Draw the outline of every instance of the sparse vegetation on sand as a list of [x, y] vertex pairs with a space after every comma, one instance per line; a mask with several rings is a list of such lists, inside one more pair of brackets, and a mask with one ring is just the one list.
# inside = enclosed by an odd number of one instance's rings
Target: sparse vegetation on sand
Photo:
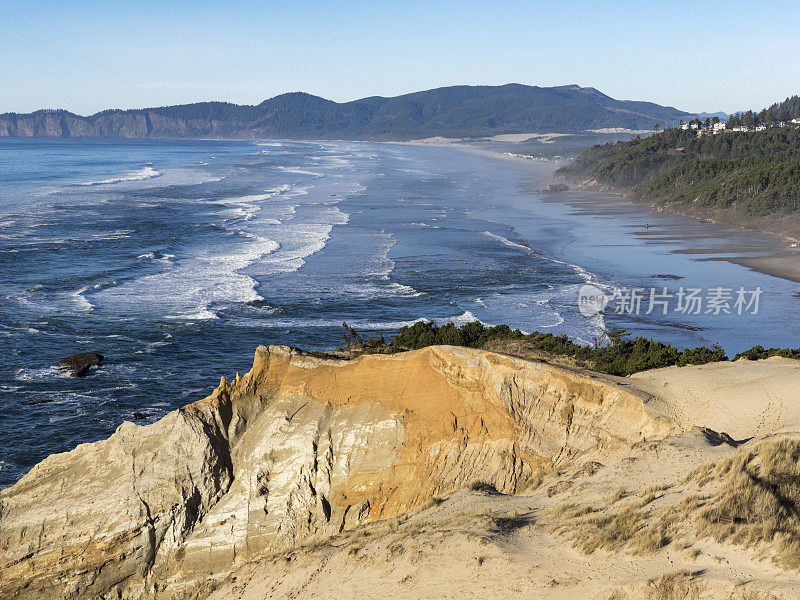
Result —
[[[732, 455], [716, 463], [708, 463], [694, 470], [675, 488], [653, 485], [635, 494], [627, 494], [623, 488], [616, 489], [606, 506], [562, 502], [548, 509], [546, 517], [551, 532], [564, 536], [585, 553], [590, 554], [600, 549], [615, 552], [623, 550], [639, 555], [653, 554], [676, 540], [676, 547], [690, 550], [695, 539], [709, 537], [718, 542], [754, 548], [786, 570], [800, 570], [800, 440], [793, 438], [765, 440], [749, 448], [741, 448]], [[690, 493], [688, 485], [699, 490], [700, 494]], [[700, 553], [696, 550], [689, 555], [695, 557]]]
[[800, 440], [794, 439], [765, 440], [752, 448], [742, 449], [712, 469], [712, 481], [719, 483], [717, 491], [697, 517], [696, 526], [699, 534], [712, 537], [718, 541], [738, 544], [750, 547], [763, 543], [770, 544], [775, 553], [774, 560], [784, 568], [800, 570]]

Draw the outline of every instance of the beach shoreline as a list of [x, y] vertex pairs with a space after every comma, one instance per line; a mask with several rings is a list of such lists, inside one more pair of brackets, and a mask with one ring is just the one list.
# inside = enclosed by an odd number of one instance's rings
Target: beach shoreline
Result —
[[[566, 193], [554, 193], [547, 196], [545, 201], [571, 203], [570, 195], [579, 192], [584, 197], [581, 203], [583, 209], [595, 199], [596, 208], [601, 209], [609, 206], [609, 197], [615, 198], [617, 207], [629, 207], [637, 212], [644, 210], [656, 214], [667, 214], [688, 219], [720, 229], [729, 229], [732, 235], [742, 232], [766, 236], [776, 242], [767, 246], [763, 256], [732, 255], [723, 259], [762, 274], [794, 282], [800, 283], [800, 248], [791, 248], [788, 244], [800, 242], [800, 237], [792, 236], [776, 227], [750, 227], [734, 222], [726, 222], [724, 216], [703, 217], [663, 207], [633, 202], [622, 192], [588, 185], [584, 182], [572, 188]], [[389, 142], [410, 145], [447, 147], [502, 160], [524, 163], [549, 164], [552, 170], [550, 183], [556, 182], [555, 171], [570, 159], [543, 159], [527, 158], [523, 155], [500, 151], [464, 141], [447, 138], [433, 138], [424, 140], [415, 140], [404, 142]], [[678, 241], [689, 239], [687, 235], [673, 234], [672, 238]]]
[[800, 238], [797, 234], [793, 235], [778, 225], [776, 221], [766, 218], [757, 220], [755, 225], [744, 225], [730, 215], [719, 212], [700, 215], [685, 211], [677, 210], [669, 206], [659, 206], [643, 203], [637, 203], [627, 198], [624, 192], [604, 188], [584, 182], [570, 189], [593, 194], [609, 194], [617, 196], [622, 203], [650, 210], [654, 213], [663, 213], [694, 220], [701, 223], [729, 229], [734, 233], [741, 232], [763, 235], [776, 240], [776, 246], [769, 251], [770, 255], [757, 257], [739, 256], [731, 256], [728, 261], [745, 267], [760, 273], [800, 283], [800, 248], [791, 248], [790, 244], [800, 242]]

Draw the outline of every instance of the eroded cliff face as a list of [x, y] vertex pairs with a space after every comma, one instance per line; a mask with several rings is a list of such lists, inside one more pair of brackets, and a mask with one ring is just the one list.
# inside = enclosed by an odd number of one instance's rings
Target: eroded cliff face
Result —
[[236, 123], [222, 123], [218, 119], [206, 118], [180, 118], [167, 116], [152, 110], [119, 111], [113, 110], [89, 118], [62, 111], [41, 111], [25, 115], [8, 114], [0, 116], [0, 138], [4, 137], [117, 138], [177, 138], [206, 137], [221, 138], [225, 137], [250, 139], [258, 134], [269, 135], [268, 129], [258, 131], [236, 127]]
[[250, 373], [229, 383], [223, 380], [209, 397], [174, 412], [150, 426], [125, 423], [109, 438], [42, 461], [14, 486], [0, 493], [0, 596], [4, 598], [185, 597], [201, 583], [224, 575], [239, 565], [314, 536], [323, 537], [404, 512], [478, 481], [488, 482], [507, 495], [519, 492], [536, 472], [568, 458], [609, 456], [645, 439], [662, 439], [678, 429], [670, 422], [649, 412], [643, 397], [602, 379], [539, 363], [464, 348], [434, 347], [404, 354], [364, 356], [351, 361], [321, 359], [281, 346], [260, 346]]

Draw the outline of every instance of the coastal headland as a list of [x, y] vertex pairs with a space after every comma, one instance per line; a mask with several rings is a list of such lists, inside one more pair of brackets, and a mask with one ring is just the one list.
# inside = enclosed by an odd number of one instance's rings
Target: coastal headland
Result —
[[47, 458], [12, 487], [0, 492], [1, 593], [4, 598], [252, 598], [275, 597], [334, 598], [344, 589], [362, 597], [429, 598], [444, 594], [514, 597], [696, 597], [721, 593], [730, 598], [800, 597], [797, 459], [800, 448], [800, 361], [779, 358], [656, 370], [623, 379], [485, 351], [443, 346], [392, 355], [363, 356], [352, 360], [329, 359], [281, 346], [261, 346], [249, 373], [221, 383], [210, 395], [146, 426], [124, 423], [111, 438]]

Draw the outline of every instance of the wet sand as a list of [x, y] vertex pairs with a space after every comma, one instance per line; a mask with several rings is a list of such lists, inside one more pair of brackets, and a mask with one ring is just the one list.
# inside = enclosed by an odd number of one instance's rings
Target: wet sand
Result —
[[[544, 200], [548, 202], [564, 202], [578, 209], [586, 217], [615, 215], [639, 221], [650, 213], [653, 222], [650, 228], [642, 228], [634, 233], [648, 244], [660, 245], [674, 243], [686, 247], [673, 250], [675, 254], [695, 255], [700, 260], [723, 260], [771, 276], [800, 283], [800, 248], [789, 248], [792, 240], [776, 235], [753, 231], [739, 227], [730, 226], [656, 210], [648, 206], [634, 203], [615, 193], [583, 189], [572, 189], [567, 192], [549, 195]], [[670, 217], [670, 223], [664, 223], [664, 217]]]
[[742, 265], [755, 271], [796, 282], [800, 282], [800, 249], [789, 249], [782, 253], [776, 253], [775, 255], [763, 257], [743, 257], [736, 259], [731, 259], [731, 262]]

